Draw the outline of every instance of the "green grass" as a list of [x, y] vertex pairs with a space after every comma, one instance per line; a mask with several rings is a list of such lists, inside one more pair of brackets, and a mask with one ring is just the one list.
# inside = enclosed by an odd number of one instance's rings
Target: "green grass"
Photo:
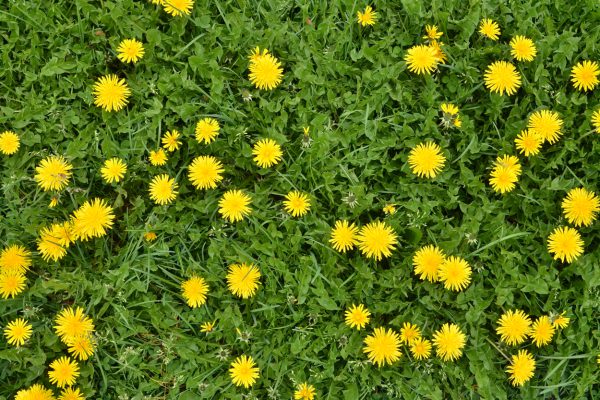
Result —
[[[359, 29], [354, 15], [368, 3], [349, 1], [236, 0], [197, 1], [191, 17], [174, 19], [145, 0], [6, 1], [0, 9], [0, 131], [12, 129], [22, 137], [22, 149], [13, 157], [1, 156], [0, 244], [21, 243], [34, 251], [39, 228], [67, 218], [86, 198], [105, 197], [116, 209], [118, 221], [106, 238], [75, 244], [60, 263], [47, 263], [36, 257], [25, 292], [12, 300], [0, 300], [0, 326], [23, 314], [34, 324], [34, 335], [22, 350], [0, 341], [0, 399], [12, 399], [19, 389], [47, 381], [47, 365], [66, 351], [52, 330], [54, 315], [70, 303], [83, 307], [96, 324], [98, 350], [91, 360], [82, 363], [78, 385], [90, 399], [290, 399], [297, 382], [314, 383], [319, 399], [600, 399], [597, 357], [600, 338], [600, 235], [599, 222], [581, 230], [586, 254], [568, 266], [552, 260], [544, 242], [554, 227], [564, 224], [559, 203], [570, 188], [581, 186], [600, 193], [600, 136], [592, 132], [588, 117], [600, 104], [598, 90], [586, 95], [575, 91], [569, 83], [570, 67], [582, 59], [600, 59], [600, 9], [596, 0], [425, 1], [378, 1], [379, 22], [371, 29]], [[413, 361], [406, 355], [395, 365], [379, 368], [367, 363], [361, 345], [367, 333], [352, 331], [342, 323], [345, 307], [362, 301], [373, 314], [372, 326], [400, 327], [407, 320], [419, 325], [427, 338], [445, 322], [458, 323], [469, 337], [463, 357], [453, 363]], [[499, 342], [494, 323], [504, 311], [517, 307], [534, 316], [566, 310], [573, 321], [541, 350], [528, 345], [538, 362], [535, 376], [523, 389], [514, 389], [507, 381], [505, 357], [517, 352]], [[504, 196], [494, 194], [487, 182], [492, 162], [499, 153], [515, 154], [514, 141], [532, 111], [544, 107], [558, 111], [564, 120], [564, 137], [537, 156], [522, 160], [523, 174], [516, 190]], [[399, 212], [385, 220], [398, 232], [400, 245], [391, 258], [375, 263], [354, 252], [343, 256], [328, 246], [330, 226], [343, 217], [361, 224], [382, 218], [385, 203], [397, 203]], [[465, 257], [474, 268], [473, 283], [459, 294], [416, 279], [410, 261], [418, 247], [435, 243], [449, 253]], [[525, 34], [535, 41], [539, 54], [532, 63], [518, 63], [524, 84], [514, 97], [491, 95], [482, 85], [482, 72], [491, 61], [509, 58], [508, 40], [515, 34]], [[411, 75], [402, 60], [407, 48], [421, 41], [426, 23], [439, 25], [450, 61], [431, 78]], [[35, 166], [46, 154], [63, 154], [74, 164], [74, 175], [57, 208], [47, 209], [50, 195], [39, 190], [32, 178]], [[247, 79], [248, 53], [256, 46], [266, 47], [284, 63], [284, 82], [274, 92], [257, 92]], [[110, 72], [125, 77], [134, 94], [127, 109], [108, 114], [93, 106], [91, 88], [96, 78]], [[417, 179], [406, 163], [409, 149], [427, 138], [439, 142], [448, 160], [442, 173], [434, 180]], [[257, 263], [263, 275], [257, 296], [244, 302], [233, 297], [225, 287], [226, 266], [240, 261]], [[190, 185], [185, 167], [199, 154], [216, 155], [226, 166], [226, 180], [216, 189], [201, 193]], [[217, 214], [217, 201], [228, 188], [242, 188], [253, 196], [253, 211], [248, 220], [229, 226]], [[262, 373], [251, 392], [232, 386], [227, 370], [234, 356], [252, 354]], [[153, 206], [146, 191], [150, 178], [161, 171], [178, 178], [181, 195], [168, 207]], [[265, 135], [283, 144], [284, 161], [275, 168], [260, 171], [251, 160], [251, 144]], [[185, 144], [162, 168], [149, 166], [147, 156], [168, 128], [184, 132]], [[206, 306], [190, 310], [181, 298], [179, 284], [192, 273], [202, 274], [212, 287]], [[294, 187], [311, 195], [312, 211], [303, 218], [291, 219], [282, 212], [281, 198]], [[147, 55], [134, 67], [122, 65], [113, 52], [121, 39], [134, 37], [144, 42]], [[104, 160], [115, 155], [126, 160], [129, 168], [124, 185], [104, 185], [98, 171]], [[223, 127], [217, 141], [205, 147], [193, 139], [194, 124], [205, 115], [219, 119]], [[463, 129], [447, 132], [438, 127], [440, 102], [452, 101], [462, 109]], [[503, 32], [499, 42], [486, 41], [476, 31], [483, 17], [497, 19]], [[199, 332], [201, 322], [217, 319], [217, 331], [209, 335]], [[311, 147], [302, 147], [302, 126], [311, 126]], [[152, 245], [141, 237], [150, 228], [160, 235]], [[343, 200], [351, 192], [358, 199], [355, 208]], [[242, 101], [244, 90], [254, 95], [251, 102]]]

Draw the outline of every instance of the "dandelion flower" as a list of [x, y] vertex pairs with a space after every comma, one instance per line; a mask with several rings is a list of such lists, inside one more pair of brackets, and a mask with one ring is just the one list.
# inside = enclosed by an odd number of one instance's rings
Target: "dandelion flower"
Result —
[[34, 177], [35, 180], [44, 191], [57, 190], [61, 190], [66, 187], [71, 176], [72, 165], [61, 156], [53, 156], [46, 157], [36, 168], [36, 173]]
[[385, 328], [375, 328], [374, 332], [366, 337], [364, 341], [365, 345], [363, 351], [371, 362], [375, 363], [380, 367], [386, 364], [391, 364], [396, 361], [401, 357], [400, 346], [400, 339], [397, 333], [392, 331], [391, 329], [386, 330]]
[[15, 133], [11, 131], [6, 131], [0, 134], [0, 153], [7, 155], [11, 155], [17, 152], [20, 146], [20, 141], [19, 136]]
[[307, 195], [296, 190], [290, 192], [285, 196], [284, 205], [284, 209], [294, 217], [302, 216], [306, 214], [310, 208], [310, 201]]
[[271, 90], [278, 86], [282, 82], [283, 70], [279, 60], [268, 52], [265, 48], [262, 54], [259, 52], [251, 61], [249, 67], [249, 78], [251, 82], [256, 88], [264, 90]]
[[362, 254], [370, 258], [375, 258], [378, 262], [384, 257], [389, 257], [397, 242], [397, 237], [393, 229], [384, 222], [376, 221], [368, 224], [360, 229], [357, 239], [359, 249], [361, 250]]
[[563, 199], [561, 206], [565, 216], [568, 221], [576, 226], [590, 226], [596, 218], [596, 214], [600, 211], [600, 201], [594, 192], [588, 191], [584, 188], [575, 188], [569, 191], [565, 199]]
[[350, 223], [345, 220], [337, 220], [335, 225], [331, 232], [331, 237], [329, 241], [335, 250], [343, 253], [354, 248], [357, 243], [357, 237], [358, 229], [354, 223]]
[[83, 309], [79, 307], [74, 308], [70, 307], [62, 310], [57, 316], [55, 321], [56, 325], [54, 327], [56, 333], [64, 343], [68, 343], [75, 338], [90, 335], [94, 330], [94, 325], [92, 320], [83, 313]]
[[163, 149], [162, 148], [155, 151], [154, 150], [150, 151], [149, 159], [150, 163], [154, 166], [161, 166], [166, 164], [167, 160], [167, 156]]
[[498, 93], [501, 95], [505, 94], [510, 95], [514, 94], [521, 85], [521, 78], [514, 65], [505, 61], [497, 61], [489, 65], [484, 75], [484, 82], [486, 87], [492, 92]]
[[314, 386], [310, 385], [306, 382], [303, 383], [299, 385], [294, 393], [294, 399], [297, 400], [314, 400], [315, 396], [315, 390]]
[[413, 324], [409, 322], [405, 322], [402, 327], [400, 331], [400, 338], [401, 342], [408, 345], [417, 339], [421, 338], [420, 330], [417, 325]]
[[178, 186], [174, 178], [170, 178], [168, 174], [163, 174], [154, 177], [151, 182], [149, 190], [150, 194], [150, 198], [156, 203], [160, 205], [165, 205], [170, 203], [177, 197], [178, 191], [177, 193]]
[[31, 259], [31, 252], [21, 245], [11, 245], [4, 248], [0, 254], [0, 272], [18, 272], [24, 274], [32, 264]]
[[528, 62], [534, 59], [537, 52], [534, 42], [530, 39], [521, 35], [517, 35], [511, 39], [510, 43], [511, 51], [512, 56], [519, 61], [526, 61]]
[[251, 387], [259, 377], [259, 370], [252, 358], [245, 355], [242, 355], [234, 360], [231, 364], [229, 371], [233, 384], [237, 386], [243, 386], [247, 388]]
[[47, 389], [43, 386], [39, 384], [35, 384], [27, 389], [20, 390], [15, 396], [15, 400], [56, 400], [52, 391]]
[[597, 133], [600, 133], [600, 109], [598, 110], [596, 110], [592, 115], [591, 121]]
[[[430, 44], [430, 47], [434, 50], [436, 57], [436, 59], [439, 64], [444, 64], [446, 60], [447, 62], [447, 57], [445, 53], [443, 51], [441, 46], [445, 43], [437, 41], [436, 40], [432, 40]], [[460, 125], [460, 120], [458, 116], [455, 123], [458, 128]]]
[[186, 302], [190, 307], [194, 308], [198, 307], [202, 305], [206, 302], [208, 291], [209, 293], [209, 287], [206, 281], [201, 277], [197, 276], [193, 276], [181, 284], [182, 295]]
[[128, 102], [128, 97], [132, 94], [125, 80], [118, 77], [118, 76], [112, 74], [106, 76], [100, 77], [94, 85], [93, 92], [95, 98], [93, 103], [97, 106], [102, 108], [106, 111], [118, 111], [125, 107]]
[[234, 264], [229, 267], [227, 278], [228, 288], [234, 295], [245, 299], [253, 296], [258, 288], [261, 274], [258, 268], [252, 264], [240, 263], [242, 264]]
[[365, 327], [365, 325], [369, 323], [371, 313], [362, 304], [356, 305], [352, 304], [350, 308], [345, 311], [345, 323], [351, 328], [355, 328], [359, 330]]
[[579, 257], [583, 252], [583, 241], [579, 233], [574, 229], [570, 227], [560, 227], [555, 229], [548, 238], [548, 250], [553, 256], [555, 260], [560, 260], [564, 262], [570, 263]]
[[598, 63], [595, 61], [591, 61], [587, 60], [577, 64], [572, 68], [571, 75], [571, 80], [575, 88], [579, 90], [586, 91], [592, 90], [599, 84], [598, 76], [600, 73]]
[[501, 340], [508, 345], [517, 345], [523, 343], [527, 338], [530, 331], [531, 323], [530, 317], [520, 310], [509, 310], [502, 315], [497, 322], [498, 327], [496, 329], [497, 334], [501, 336]]
[[146, 232], [144, 235], [144, 239], [148, 242], [152, 242], [156, 240], [157, 238], [157, 234], [154, 232]]
[[115, 182], [119, 182], [123, 179], [125, 174], [127, 170], [127, 166], [123, 160], [117, 157], [106, 160], [101, 170], [101, 174], [106, 183], [110, 183]]
[[548, 344], [552, 340], [555, 330], [555, 329], [548, 316], [541, 316], [534, 322], [529, 333], [529, 337], [530, 336], [534, 344], [538, 347]]
[[219, 201], [219, 212], [223, 218], [227, 219], [231, 222], [241, 221], [244, 217], [250, 214], [251, 210], [249, 206], [251, 202], [251, 197], [239, 190], [230, 190], [225, 193]]
[[525, 129], [519, 134], [515, 140], [515, 144], [520, 153], [528, 157], [532, 155], [537, 155], [544, 140], [538, 133], [530, 129]]
[[55, 262], [63, 258], [67, 253], [67, 248], [71, 242], [64, 243], [61, 239], [61, 231], [63, 228], [61, 224], [53, 224], [52, 226], [43, 228], [40, 232], [40, 237], [37, 242], [37, 248], [41, 255], [43, 260], [47, 261], [51, 260]]
[[500, 33], [500, 29], [498, 23], [490, 19], [483, 19], [480, 24], [480, 28], [479, 33], [486, 37], [495, 41], [498, 40]]
[[50, 201], [48, 206], [49, 208], [53, 208], [57, 206], [59, 203], [59, 198], [57, 196], [53, 196]]
[[556, 143], [562, 134], [561, 129], [563, 122], [562, 120], [556, 112], [547, 110], [541, 110], [536, 112], [535, 112], [529, 117], [528, 128], [535, 133], [541, 136], [543, 140], [548, 142], [551, 144]]
[[4, 330], [4, 336], [6, 337], [8, 344], [16, 346], [20, 346], [24, 345], [25, 341], [31, 337], [32, 331], [32, 325], [28, 323], [22, 318], [18, 318], [8, 323]]
[[84, 396], [81, 392], [79, 388], [66, 388], [61, 391], [60, 397], [59, 395], [58, 400], [85, 400]]
[[216, 321], [207, 321], [209, 322], [202, 323], [200, 329], [201, 332], [205, 333], [209, 333], [213, 331], [215, 326]]
[[16, 271], [9, 271], [5, 272], [0, 272], [0, 295], [4, 300], [10, 297], [13, 298], [24, 290], [26, 278], [25, 275], [20, 272]]
[[217, 183], [221, 182], [223, 178], [222, 174], [224, 171], [221, 162], [212, 156], [199, 156], [194, 159], [188, 169], [188, 177], [194, 186], [198, 189], [213, 189], [217, 187]]
[[180, 138], [180, 134], [177, 130], [173, 129], [173, 130], [167, 132], [161, 140], [162, 146], [170, 152], [174, 152], [174, 151], [179, 149], [182, 143], [179, 139]]
[[220, 129], [219, 123], [216, 119], [212, 118], [204, 118], [197, 123], [195, 129], [195, 137], [198, 143], [203, 143], [208, 144], [215, 140], [219, 133]]
[[75, 361], [67, 357], [64, 356], [50, 363], [50, 371], [48, 372], [49, 378], [50, 383], [55, 384], [57, 387], [62, 388], [66, 386], [71, 386], [75, 383], [76, 379], [79, 375], [79, 367]]
[[510, 168], [498, 166], [493, 169], [491, 174], [490, 183], [494, 191], [503, 194], [512, 191], [516, 186], [515, 184], [518, 180], [518, 175]]
[[566, 328], [569, 324], [570, 322], [570, 318], [565, 315], [565, 311], [560, 314], [555, 316], [552, 321], [552, 324], [555, 329], [559, 328], [562, 329]]
[[194, 0], [163, 0], [162, 4], [165, 11], [169, 14], [175, 17], [178, 17], [186, 15], [190, 15], [194, 4]]
[[282, 156], [281, 146], [271, 139], [260, 139], [254, 146], [252, 152], [254, 156], [254, 160], [258, 166], [262, 168], [266, 168], [276, 164], [281, 160]]
[[450, 256], [443, 262], [438, 271], [438, 280], [443, 283], [446, 289], [456, 291], [460, 291], [466, 288], [470, 284], [472, 271], [467, 261], [459, 257]]
[[510, 375], [510, 381], [513, 386], [522, 386], [533, 377], [535, 369], [535, 361], [532, 355], [526, 350], [519, 350], [517, 355], [512, 355], [511, 363], [506, 370]]
[[416, 360], [427, 359], [430, 357], [431, 349], [432, 346], [430, 341], [426, 339], [420, 338], [416, 338], [418, 339], [413, 340], [410, 345], [410, 349], [411, 353]]
[[119, 60], [125, 63], [135, 63], [144, 56], [144, 51], [143, 44], [139, 41], [135, 39], [124, 39], [119, 45], [117, 49], [117, 56]]
[[406, 63], [409, 71], [418, 74], [431, 74], [437, 67], [439, 60], [438, 54], [432, 46], [426, 45], [415, 45], [409, 49], [406, 53], [404, 60]]
[[437, 355], [445, 361], [451, 361], [459, 358], [462, 354], [462, 350], [466, 342], [466, 336], [457, 325], [447, 323], [442, 326], [442, 328], [434, 333], [433, 340]]
[[373, 26], [376, 22], [377, 18], [377, 14], [376, 13], [370, 5], [366, 5], [364, 12], [358, 11], [357, 14], [357, 20], [360, 25], [364, 27], [367, 26]]
[[79, 209], [74, 212], [72, 222], [73, 222], [72, 231], [73, 237], [77, 239], [87, 240], [94, 237], [100, 237], [106, 235], [108, 229], [112, 228], [113, 222], [115, 218], [113, 208], [107, 205], [104, 199], [95, 198], [91, 201], [86, 201]]
[[94, 344], [92, 340], [90, 335], [82, 335], [69, 338], [66, 341], [66, 345], [68, 346], [68, 350], [72, 355], [80, 360], [86, 360], [93, 355], [94, 351]]
[[438, 40], [443, 34], [443, 32], [439, 31], [437, 26], [435, 25], [426, 25], [425, 30], [427, 35], [423, 36], [423, 39], [434, 40]]
[[421, 280], [427, 280], [431, 282], [434, 282], [438, 280], [438, 273], [441, 266], [445, 260], [445, 254], [436, 246], [429, 245], [420, 249], [414, 254], [413, 259], [414, 273], [419, 276]]
[[392, 215], [396, 213], [396, 208], [395, 204], [386, 204], [383, 208], [383, 210], [384, 214], [388, 215]]
[[411, 150], [408, 158], [408, 162], [413, 173], [420, 177], [434, 178], [440, 172], [444, 165], [446, 159], [442, 153], [441, 155], [441, 148], [436, 144], [432, 142], [428, 142], [419, 144]]

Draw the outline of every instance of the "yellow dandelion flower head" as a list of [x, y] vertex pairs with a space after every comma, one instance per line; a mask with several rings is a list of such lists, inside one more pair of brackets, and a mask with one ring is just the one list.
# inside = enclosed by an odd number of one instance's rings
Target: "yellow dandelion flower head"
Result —
[[567, 195], [563, 200], [561, 206], [565, 216], [568, 221], [576, 226], [589, 226], [593, 223], [597, 216], [598, 211], [600, 211], [600, 201], [594, 192], [586, 190], [585, 188], [574, 188], [569, 191]]
[[123, 179], [125, 174], [127, 170], [127, 166], [123, 160], [119, 158], [115, 157], [105, 161], [101, 170], [101, 174], [104, 181], [108, 183], [119, 182]]
[[3, 249], [0, 253], [0, 272], [18, 272], [24, 274], [32, 264], [31, 257], [31, 252], [22, 246], [13, 244]]
[[215, 327], [216, 320], [214, 321], [209, 321], [201, 324], [200, 331], [204, 333], [209, 333], [213, 331]]
[[459, 108], [455, 105], [451, 103], [442, 103], [440, 107], [443, 113], [450, 115], [448, 116], [453, 116], [459, 113]]
[[386, 330], [385, 328], [375, 328], [373, 333], [369, 335], [365, 338], [363, 352], [367, 354], [368, 359], [380, 367], [387, 364], [391, 364], [396, 361], [401, 357], [400, 344], [400, 339], [397, 333], [390, 329]]
[[583, 252], [583, 241], [578, 231], [570, 227], [558, 227], [552, 232], [548, 238], [548, 250], [553, 256], [555, 260], [560, 260], [564, 262], [570, 263], [578, 258]]
[[402, 327], [400, 331], [400, 338], [402, 343], [406, 344], [410, 344], [417, 339], [421, 339], [421, 333], [420, 328], [416, 325], [409, 322], [405, 322]]
[[436, 40], [432, 40], [430, 43], [430, 47], [435, 51], [437, 61], [439, 64], [443, 64], [447, 61], [448, 57], [444, 52], [442, 48], [443, 42], [440, 42]]
[[205, 304], [209, 290], [209, 287], [207, 283], [204, 278], [197, 276], [193, 276], [181, 284], [182, 295], [186, 302], [190, 307], [195, 308]]
[[241, 221], [246, 216], [250, 214], [251, 210], [250, 206], [251, 200], [250, 196], [239, 190], [234, 189], [226, 192], [219, 201], [219, 212], [223, 218], [233, 222]]
[[486, 87], [492, 92], [498, 93], [501, 95], [505, 94], [510, 95], [514, 94], [521, 85], [521, 76], [513, 64], [505, 61], [496, 61], [488, 66], [484, 75], [484, 82]]
[[396, 213], [396, 205], [394, 204], [386, 204], [383, 208], [383, 210], [384, 214], [388, 215], [392, 215]]
[[161, 166], [166, 164], [167, 160], [167, 156], [165, 152], [161, 147], [160, 149], [159, 149], [155, 151], [154, 150], [150, 151], [149, 159], [150, 163], [154, 166]]
[[19, 136], [15, 133], [11, 131], [6, 131], [0, 134], [0, 153], [7, 155], [11, 155], [17, 152], [20, 146], [20, 140]]
[[573, 67], [571, 73], [571, 80], [575, 88], [582, 91], [589, 91], [594, 89], [599, 83], [598, 76], [600, 74], [598, 62], [594, 61], [584, 60], [586, 61], [580, 62]]
[[519, 350], [517, 355], [513, 355], [511, 358], [511, 364], [507, 368], [507, 372], [510, 376], [509, 378], [513, 386], [522, 386], [533, 377], [535, 369], [535, 361], [532, 355], [526, 350]]
[[58, 223], [54, 224], [49, 227], [42, 228], [40, 232], [40, 237], [37, 242], [37, 248], [46, 262], [51, 260], [55, 262], [63, 258], [67, 253], [67, 249], [71, 243], [73, 238], [72, 224], [68, 222], [63, 224]]
[[88, 336], [94, 332], [94, 325], [92, 320], [84, 314], [83, 309], [79, 307], [74, 308], [70, 307], [62, 310], [56, 317], [54, 329], [57, 334], [66, 345], [72, 339], [83, 336]]
[[282, 157], [282, 153], [281, 146], [271, 139], [260, 139], [254, 146], [252, 152], [254, 156], [254, 160], [258, 166], [262, 168], [266, 168], [276, 164], [280, 161]]
[[0, 295], [4, 300], [10, 297], [13, 298], [24, 290], [25, 286], [26, 278], [24, 274], [18, 271], [11, 270], [6, 272], [0, 272]]
[[419, 276], [421, 280], [427, 280], [431, 282], [436, 282], [438, 279], [438, 273], [441, 266], [445, 260], [445, 254], [438, 247], [431, 245], [420, 248], [414, 255], [413, 258], [414, 273]]
[[501, 340], [508, 345], [517, 345], [523, 343], [527, 338], [530, 331], [531, 323], [530, 317], [521, 310], [509, 310], [502, 315], [497, 322], [498, 327], [496, 329], [497, 334], [501, 336]]
[[234, 295], [245, 299], [253, 296], [256, 292], [260, 283], [259, 280], [261, 276], [259, 269], [255, 265], [251, 264], [242, 263], [240, 264], [234, 264], [229, 267], [227, 278], [228, 288]]
[[422, 338], [418, 338], [413, 340], [410, 345], [410, 349], [411, 353], [416, 360], [428, 359], [430, 357], [432, 345], [431, 346], [431, 341]]
[[259, 377], [259, 369], [256, 365], [252, 357], [242, 355], [234, 360], [231, 364], [229, 370], [230, 376], [234, 385], [238, 386], [242, 386], [248, 388], [252, 386]]
[[352, 304], [352, 306], [345, 311], [345, 323], [351, 328], [355, 328], [359, 330], [365, 327], [369, 323], [371, 314], [369, 310], [365, 308], [363, 304], [356, 305]]
[[107, 204], [104, 199], [96, 198], [90, 201], [87, 201], [77, 210], [73, 213], [72, 222], [72, 236], [77, 240], [81, 239], [86, 240], [96, 237], [101, 237], [106, 235], [108, 229], [112, 228], [115, 217], [113, 208]]
[[125, 107], [131, 94], [131, 92], [125, 80], [113, 74], [109, 75], [103, 76], [98, 79], [94, 85], [93, 89], [94, 99], [94, 104], [106, 111], [118, 111]]
[[117, 56], [119, 60], [125, 63], [135, 63], [139, 60], [144, 56], [144, 49], [143, 44], [139, 41], [135, 39], [126, 39], [121, 41], [117, 49]]
[[34, 178], [37, 183], [44, 191], [56, 190], [60, 190], [68, 185], [68, 181], [72, 175], [72, 165], [61, 156], [52, 155], [42, 160], [36, 168], [36, 173]]
[[451, 361], [460, 358], [461, 354], [466, 342], [466, 336], [456, 324], [445, 323], [442, 328], [434, 333], [433, 342], [436, 349], [436, 354], [444, 361]]
[[364, 27], [367, 26], [372, 26], [376, 23], [377, 19], [377, 14], [370, 5], [367, 5], [364, 11], [357, 11], [357, 21], [360, 25]]
[[79, 367], [77, 363], [73, 360], [68, 357], [64, 356], [50, 363], [50, 370], [48, 373], [50, 382], [60, 388], [67, 386], [71, 386], [75, 383], [76, 379], [79, 375]]
[[562, 120], [556, 112], [548, 110], [541, 110], [536, 112], [535, 112], [529, 117], [528, 124], [528, 128], [542, 137], [543, 141], [547, 141], [551, 144], [556, 143], [562, 134], [561, 129], [563, 124]]
[[555, 333], [555, 329], [553, 325], [548, 316], [541, 316], [534, 322], [531, 328], [529, 335], [531, 338], [533, 343], [538, 347], [548, 344], [552, 339]]
[[600, 133], [600, 109], [598, 110], [596, 110], [592, 115], [591, 120], [595, 130], [596, 130], [597, 133]]
[[57, 196], [53, 196], [50, 201], [48, 206], [49, 208], [53, 208], [57, 206], [59, 203], [59, 198]]
[[170, 177], [166, 174], [162, 174], [154, 177], [150, 183], [149, 189], [150, 197], [156, 204], [162, 205], [166, 205], [172, 202], [177, 197], [178, 191], [177, 192], [178, 186], [175, 179]]
[[85, 400], [84, 396], [81, 392], [79, 388], [70, 388], [70, 387], [62, 390], [58, 398], [58, 400]]
[[565, 312], [560, 313], [562, 314], [555, 315], [553, 319], [552, 320], [552, 324], [555, 329], [559, 328], [562, 329], [566, 328], [569, 324], [570, 322], [570, 318], [565, 315]]
[[459, 257], [450, 256], [443, 262], [438, 271], [438, 280], [443, 283], [445, 288], [449, 290], [458, 291], [464, 290], [470, 284], [472, 271], [467, 261]]
[[47, 389], [43, 386], [39, 384], [35, 384], [27, 389], [23, 389], [18, 391], [14, 399], [17, 400], [54, 400], [56, 399], [54, 395], [52, 390]]
[[182, 143], [179, 139], [181, 135], [177, 130], [174, 129], [166, 132], [161, 141], [162, 145], [166, 149], [170, 152], [174, 152], [174, 151], [179, 149]]
[[300, 192], [296, 190], [292, 190], [285, 196], [285, 200], [283, 201], [284, 209], [294, 217], [302, 216], [306, 214], [310, 208], [310, 201], [308, 197], [305, 193]]
[[283, 74], [283, 69], [280, 61], [270, 53], [266, 52], [261, 55], [252, 59], [249, 66], [249, 78], [251, 82], [256, 88], [264, 90], [271, 90], [278, 86], [281, 83]]
[[436, 49], [429, 45], [415, 45], [408, 50], [404, 58], [409, 71], [418, 74], [430, 74], [436, 69], [439, 62], [439, 57]]
[[370, 258], [375, 258], [378, 262], [384, 257], [389, 257], [394, 249], [397, 242], [397, 236], [392, 227], [388, 226], [385, 222], [375, 221], [366, 225], [360, 229], [357, 239], [359, 249], [361, 250], [362, 254]]
[[521, 61], [525, 61], [530, 62], [535, 58], [537, 51], [534, 42], [530, 39], [521, 35], [517, 35], [511, 39], [510, 44], [511, 50], [511, 54], [516, 60]]
[[439, 31], [437, 25], [426, 25], [425, 30], [427, 35], [423, 36], [423, 38], [424, 39], [434, 40], [438, 40], [443, 34], [443, 32]]
[[169, 14], [175, 17], [185, 16], [186, 15], [190, 15], [194, 4], [194, 0], [162, 0], [162, 4], [165, 11]]
[[315, 396], [315, 390], [314, 386], [311, 385], [306, 382], [299, 384], [294, 394], [294, 399], [297, 400], [314, 400]]
[[441, 148], [436, 144], [432, 142], [425, 143], [420, 143], [410, 151], [408, 158], [408, 162], [413, 173], [420, 177], [434, 178], [443, 168], [446, 158], [441, 152]]
[[527, 157], [538, 154], [541, 146], [544, 141], [543, 137], [536, 132], [530, 129], [525, 129], [516, 137], [515, 142], [516, 147], [520, 153], [525, 155]]
[[155, 232], [149, 231], [151, 232], [146, 232], [144, 235], [144, 239], [148, 242], [152, 242], [157, 239], [157, 235]]
[[68, 347], [68, 351], [75, 357], [80, 360], [86, 360], [93, 355], [94, 351], [95, 343], [90, 335], [83, 335], [79, 336], [70, 337], [65, 340]]
[[197, 123], [195, 129], [195, 137], [198, 143], [203, 143], [208, 144], [215, 140], [219, 133], [220, 129], [219, 123], [216, 119], [212, 118], [204, 118]]
[[218, 183], [222, 181], [223, 177], [221, 174], [224, 172], [221, 162], [212, 156], [199, 156], [194, 159], [188, 168], [188, 177], [194, 186], [198, 189], [212, 189], [216, 188]]
[[28, 323], [22, 318], [18, 318], [8, 323], [3, 332], [7, 340], [8, 344], [16, 346], [20, 346], [24, 345], [26, 340], [30, 338], [32, 333], [32, 325]]
[[490, 19], [486, 19], [481, 20], [480, 26], [479, 33], [488, 38], [494, 40], [498, 40], [501, 32], [498, 23]]
[[518, 180], [519, 174], [517, 174], [513, 168], [501, 166], [496, 166], [492, 171], [490, 179], [490, 184], [493, 190], [502, 194], [512, 191], [516, 186], [515, 184]]
[[345, 220], [336, 221], [334, 227], [331, 232], [331, 237], [329, 241], [335, 250], [343, 253], [354, 248], [357, 243], [357, 237], [358, 229], [354, 223], [350, 223]]

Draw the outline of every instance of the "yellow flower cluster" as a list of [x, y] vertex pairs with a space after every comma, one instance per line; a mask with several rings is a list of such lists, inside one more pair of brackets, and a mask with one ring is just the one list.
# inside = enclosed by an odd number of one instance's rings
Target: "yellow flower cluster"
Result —
[[460, 257], [452, 256], [446, 257], [443, 251], [436, 246], [431, 245], [427, 245], [416, 252], [413, 257], [413, 264], [414, 272], [422, 280], [426, 280], [430, 282], [439, 282], [443, 284], [445, 289], [455, 291], [462, 291], [470, 284], [471, 278], [472, 270], [468, 262]]
[[334, 228], [331, 231], [331, 236], [329, 241], [334, 249], [343, 253], [357, 246], [367, 258], [373, 258], [378, 261], [385, 257], [390, 257], [397, 243], [397, 236], [392, 227], [381, 221], [375, 221], [368, 224], [359, 229], [356, 225], [345, 220], [336, 221]]

